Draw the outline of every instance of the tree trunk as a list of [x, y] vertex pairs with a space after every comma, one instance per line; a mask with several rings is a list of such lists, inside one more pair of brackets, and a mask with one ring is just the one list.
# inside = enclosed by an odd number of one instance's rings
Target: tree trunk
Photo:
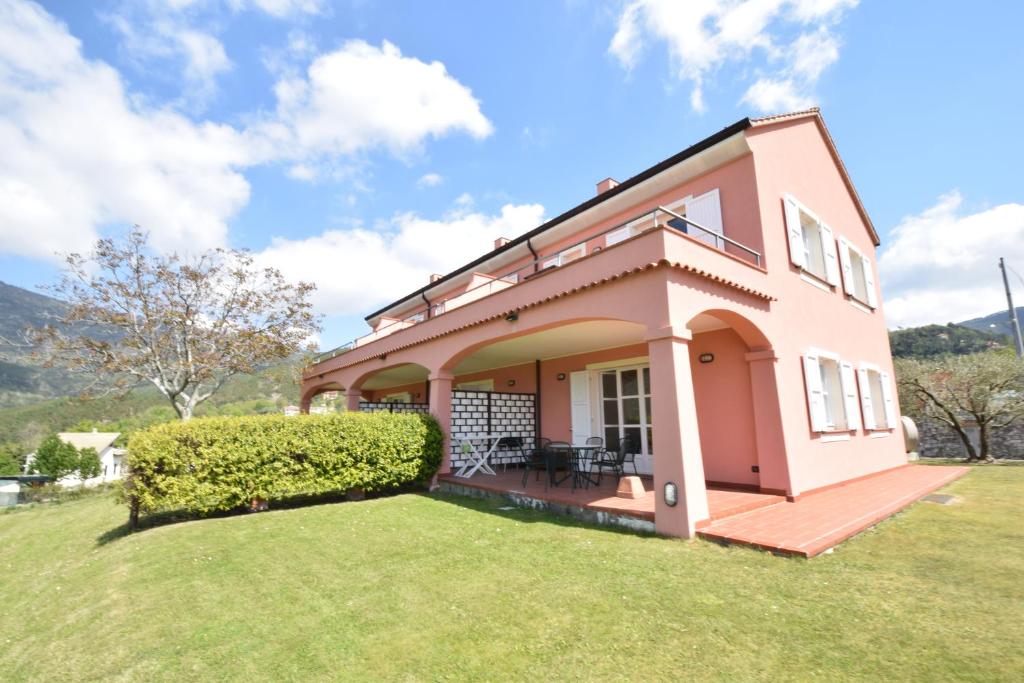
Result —
[[958, 422], [951, 425], [951, 426], [960, 438], [965, 447], [967, 454], [966, 462], [978, 461], [978, 455], [976, 450], [968, 435]]
[[978, 461], [986, 462], [990, 463], [994, 462], [994, 458], [990, 455], [989, 448], [989, 434], [987, 422], [979, 422], [979, 432], [980, 452], [978, 455]]

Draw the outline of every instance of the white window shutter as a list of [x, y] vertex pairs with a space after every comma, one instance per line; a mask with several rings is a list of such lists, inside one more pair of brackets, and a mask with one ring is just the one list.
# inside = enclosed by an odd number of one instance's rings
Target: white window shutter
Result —
[[[687, 201], [685, 217], [719, 235], [723, 234], [723, 225], [719, 192], [717, 188]], [[688, 233], [692, 236], [719, 248], [724, 247], [724, 242], [715, 236], [696, 228], [688, 227]]]
[[863, 416], [864, 426], [866, 430], [872, 430], [877, 427], [875, 417], [873, 402], [873, 398], [871, 390], [869, 373], [868, 369], [862, 366], [858, 370], [858, 379]]
[[791, 262], [802, 269], [806, 264], [803, 237], [803, 230], [800, 218], [800, 209], [794, 198], [787, 195], [784, 199], [784, 212]]
[[587, 439], [592, 436], [592, 414], [590, 402], [590, 374], [586, 371], [570, 372], [571, 423], [572, 443], [576, 445], [585, 445]]
[[893, 429], [896, 427], [896, 413], [895, 404], [890, 376], [882, 371], [879, 375], [886, 419], [886, 428]]
[[853, 281], [853, 277], [851, 253], [851, 245], [842, 237], [838, 237], [839, 255], [842, 277], [844, 291], [851, 296], [854, 295], [855, 290]]
[[839, 267], [837, 255], [836, 241], [832, 229], [822, 222], [820, 226], [822, 244], [826, 270], [826, 279], [829, 284], [836, 286], [839, 284]]
[[846, 425], [848, 430], [858, 430], [861, 426], [860, 407], [854, 367], [849, 361], [840, 361], [840, 374], [846, 419]]
[[867, 300], [867, 304], [872, 308], [877, 308], [878, 302], [874, 277], [870, 259], [865, 255], [862, 260]]
[[815, 351], [808, 351], [804, 357], [804, 369], [807, 398], [812, 430], [816, 432], [824, 432], [828, 430], [827, 423], [827, 414], [825, 404], [818, 356]]

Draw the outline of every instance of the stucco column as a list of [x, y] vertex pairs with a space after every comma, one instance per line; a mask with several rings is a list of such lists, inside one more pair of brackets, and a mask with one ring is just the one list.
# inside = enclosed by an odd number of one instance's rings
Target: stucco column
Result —
[[349, 389], [345, 391], [346, 401], [346, 411], [357, 412], [359, 411], [359, 405], [362, 395], [361, 391], [357, 389]]
[[438, 471], [439, 474], [446, 474], [450, 471], [451, 459], [450, 431], [451, 427], [451, 401], [453, 374], [446, 371], [436, 371], [429, 374], [429, 411], [438, 422], [444, 435], [442, 463]]
[[749, 365], [760, 486], [763, 491], [788, 495], [792, 493], [780, 401], [780, 392], [776, 369], [778, 357], [773, 349], [751, 351], [744, 356]]
[[311, 404], [312, 396], [303, 396], [300, 400], [300, 410], [301, 414], [308, 414], [310, 409]]
[[[686, 328], [669, 326], [649, 331], [646, 338], [649, 348], [654, 438], [654, 483], [656, 500], [655, 515], [656, 531], [661, 534], [689, 538], [694, 536], [696, 524], [709, 518], [709, 512], [688, 346], [692, 333]], [[669, 506], [665, 499], [665, 484], [672, 482], [678, 487], [678, 500], [676, 506]]]

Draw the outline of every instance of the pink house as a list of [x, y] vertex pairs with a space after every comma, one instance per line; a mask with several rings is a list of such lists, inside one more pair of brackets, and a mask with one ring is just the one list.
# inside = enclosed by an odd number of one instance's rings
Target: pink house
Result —
[[[653, 476], [654, 522], [659, 533], [689, 538], [709, 517], [708, 490], [718, 487], [773, 493], [791, 498], [906, 464], [890, 351], [876, 276], [875, 248], [880, 242], [817, 109], [764, 118], [744, 119], [623, 182], [602, 180], [594, 197], [516, 239], [496, 239], [494, 250], [367, 316], [372, 332], [325, 355], [303, 373], [302, 408], [321, 391], [344, 391], [350, 409], [372, 409], [392, 400], [431, 411], [450, 434], [465, 427], [465, 406], [474, 397], [498, 396], [514, 417], [502, 424], [508, 433], [581, 443], [596, 435], [611, 445], [628, 436], [635, 445], [637, 470]], [[450, 438], [442, 475], [459, 466], [464, 451]], [[479, 421], [468, 429], [495, 429]]]

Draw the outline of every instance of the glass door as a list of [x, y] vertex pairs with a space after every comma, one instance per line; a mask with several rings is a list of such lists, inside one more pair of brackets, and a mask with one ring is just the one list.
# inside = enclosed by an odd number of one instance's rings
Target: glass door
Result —
[[[651, 421], [650, 373], [649, 367], [631, 367], [614, 369], [600, 372], [602, 431], [607, 449], [616, 450], [621, 439], [629, 437], [641, 448], [636, 455], [642, 456], [645, 464], [649, 461], [652, 454], [653, 432]], [[642, 470], [650, 468], [639, 467], [642, 459], [638, 458], [638, 468]]]

